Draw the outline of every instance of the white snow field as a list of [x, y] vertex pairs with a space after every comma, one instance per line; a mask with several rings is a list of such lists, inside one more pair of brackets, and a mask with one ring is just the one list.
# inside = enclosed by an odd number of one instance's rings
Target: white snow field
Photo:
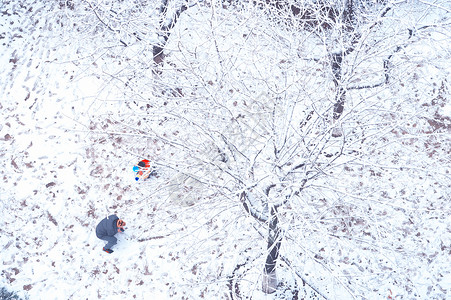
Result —
[[[166, 45], [164, 63], [155, 68], [150, 45], [162, 39], [157, 35], [159, 5], [151, 1], [1, 0], [0, 15], [0, 286], [26, 299], [294, 299], [451, 299], [451, 81], [451, 1], [356, 1], [360, 3], [392, 3], [393, 8], [376, 26], [359, 25], [360, 40], [343, 75], [349, 87], [370, 85], [384, 79], [382, 61], [390, 55], [390, 84], [368, 89], [349, 89], [342, 122], [343, 138], [330, 139], [331, 124], [321, 114], [333, 105], [334, 87], [327, 54], [342, 50], [325, 45], [327, 38], [302, 28], [286, 29], [280, 21], [267, 19], [260, 8], [246, 2], [239, 13], [225, 2], [190, 2], [187, 10], [181, 13]], [[275, 294], [262, 293], [262, 273], [267, 254], [267, 227], [245, 212], [239, 194], [263, 186], [275, 179], [282, 188], [276, 192], [291, 197], [279, 210], [283, 237], [278, 269], [279, 287]], [[104, 242], [96, 238], [95, 227], [102, 218], [114, 213], [127, 222], [126, 232], [120, 234], [112, 255], [102, 251]], [[143, 182], [135, 182], [132, 167], [141, 157], [155, 161], [159, 175]], [[292, 165], [304, 161], [312, 166], [302, 177], [317, 172], [298, 195], [293, 191], [301, 186], [300, 178], [279, 175]], [[284, 155], [274, 158], [272, 143], [289, 147]], [[301, 156], [296, 149], [304, 146], [314, 154]], [[169, 1], [172, 13], [183, 2]], [[218, 161], [219, 152], [230, 157]], [[279, 202], [269, 194], [271, 205]], [[410, 37], [407, 29], [416, 29]]]

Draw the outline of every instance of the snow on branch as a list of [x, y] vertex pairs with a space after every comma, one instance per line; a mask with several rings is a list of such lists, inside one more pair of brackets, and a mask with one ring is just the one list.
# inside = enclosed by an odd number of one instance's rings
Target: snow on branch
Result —
[[431, 27], [433, 27], [433, 25], [427, 25], [421, 27], [417, 29], [407, 29], [409, 34], [409, 37], [408, 37], [406, 42], [402, 45], [397, 46], [395, 50], [383, 61], [384, 74], [385, 80], [382, 81], [378, 83], [371, 85], [355, 86], [347, 87], [347, 90], [356, 90], [369, 89], [379, 87], [385, 84], [389, 84], [390, 82], [389, 67], [390, 69], [390, 62], [394, 55], [404, 49], [412, 43], [411, 39], [418, 31]]
[[253, 217], [257, 220], [263, 223], [267, 223], [268, 221], [268, 215], [254, 208], [250, 200], [249, 196], [247, 192], [243, 191], [240, 195], [240, 199], [243, 205], [245, 210]]

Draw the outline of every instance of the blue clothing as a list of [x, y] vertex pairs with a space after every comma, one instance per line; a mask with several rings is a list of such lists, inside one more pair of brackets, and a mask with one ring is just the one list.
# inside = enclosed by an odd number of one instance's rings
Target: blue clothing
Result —
[[104, 240], [108, 242], [104, 248], [109, 249], [117, 243], [117, 239], [113, 236], [117, 233], [118, 233], [117, 220], [119, 219], [116, 215], [112, 215], [100, 221], [96, 228], [96, 236], [100, 239]]
[[112, 249], [110, 248], [117, 244], [117, 238], [113, 236], [104, 236], [99, 239], [101, 239], [108, 242], [105, 246], [104, 248], [107, 249]]
[[98, 238], [100, 238], [104, 236], [113, 236], [118, 232], [117, 221], [119, 219], [116, 215], [112, 215], [106, 218], [105, 218], [97, 225], [96, 230], [96, 234]]

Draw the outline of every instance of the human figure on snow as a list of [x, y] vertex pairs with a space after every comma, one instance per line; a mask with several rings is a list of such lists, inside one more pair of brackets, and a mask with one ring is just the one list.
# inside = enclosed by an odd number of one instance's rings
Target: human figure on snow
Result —
[[117, 243], [117, 238], [113, 236], [119, 232], [125, 232], [124, 226], [127, 224], [123, 220], [119, 219], [116, 215], [111, 215], [101, 220], [96, 229], [96, 236], [100, 239], [108, 242], [102, 250], [108, 253], [113, 253], [114, 251], [110, 249]]
[[140, 180], [145, 180], [149, 178], [150, 176], [155, 174], [155, 172], [152, 167], [149, 160], [145, 159], [144, 159], [140, 161], [134, 166], [133, 167], [133, 171], [136, 173], [135, 178], [136, 181]]

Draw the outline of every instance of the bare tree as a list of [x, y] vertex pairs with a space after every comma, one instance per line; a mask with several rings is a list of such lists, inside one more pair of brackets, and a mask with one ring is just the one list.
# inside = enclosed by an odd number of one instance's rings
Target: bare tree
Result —
[[[179, 19], [164, 29], [160, 22], [154, 29], [165, 40], [152, 48], [152, 62], [165, 49], [168, 55], [157, 79], [151, 76], [153, 63], [130, 59], [130, 68], [107, 74], [123, 84], [124, 104], [119, 111], [108, 107], [109, 127], [102, 132], [110, 136], [126, 136], [131, 142], [123, 147], [129, 152], [144, 156], [150, 154], [162, 171], [163, 180], [157, 183], [167, 192], [172, 205], [214, 212], [220, 201], [221, 213], [229, 213], [239, 206], [243, 218], [248, 215], [257, 221], [252, 230], [266, 239], [262, 285], [265, 293], [281, 292], [283, 282], [275, 272], [281, 267], [283, 276], [292, 273], [296, 283], [311, 287], [292, 287], [296, 293], [311, 293], [325, 297], [349, 298], [384, 297], [391, 285], [401, 296], [419, 293], [419, 285], [401, 271], [410, 264], [404, 253], [415, 255], [417, 270], [425, 268], [423, 258], [414, 248], [403, 245], [407, 241], [418, 247], [432, 231], [420, 229], [429, 214], [441, 219], [449, 195], [446, 191], [449, 180], [449, 119], [442, 111], [449, 96], [448, 70], [436, 63], [436, 59], [450, 54], [441, 49], [449, 22], [446, 9], [421, 2], [412, 9], [402, 1], [375, 3], [349, 0], [337, 3], [322, 1], [299, 5], [265, 1], [247, 6], [198, 5], [188, 14], [174, 13]], [[246, 260], [247, 268], [236, 267], [229, 286], [231, 298], [238, 294], [239, 286], [246, 288], [244, 277], [260, 278], [248, 270], [261, 268], [256, 259]], [[417, 12], [429, 12], [430, 23], [424, 25], [422, 13], [413, 23], [405, 22], [405, 15]], [[418, 50], [426, 41], [435, 52], [433, 58]], [[438, 270], [430, 280], [439, 285]], [[431, 291], [427, 295], [443, 295], [439, 290]], [[426, 77], [427, 70], [434, 70], [434, 76]], [[425, 189], [419, 186], [428, 178]], [[422, 245], [422, 253], [431, 253]], [[229, 232], [226, 226], [216, 229]], [[100, 124], [108, 123], [101, 117]]]

